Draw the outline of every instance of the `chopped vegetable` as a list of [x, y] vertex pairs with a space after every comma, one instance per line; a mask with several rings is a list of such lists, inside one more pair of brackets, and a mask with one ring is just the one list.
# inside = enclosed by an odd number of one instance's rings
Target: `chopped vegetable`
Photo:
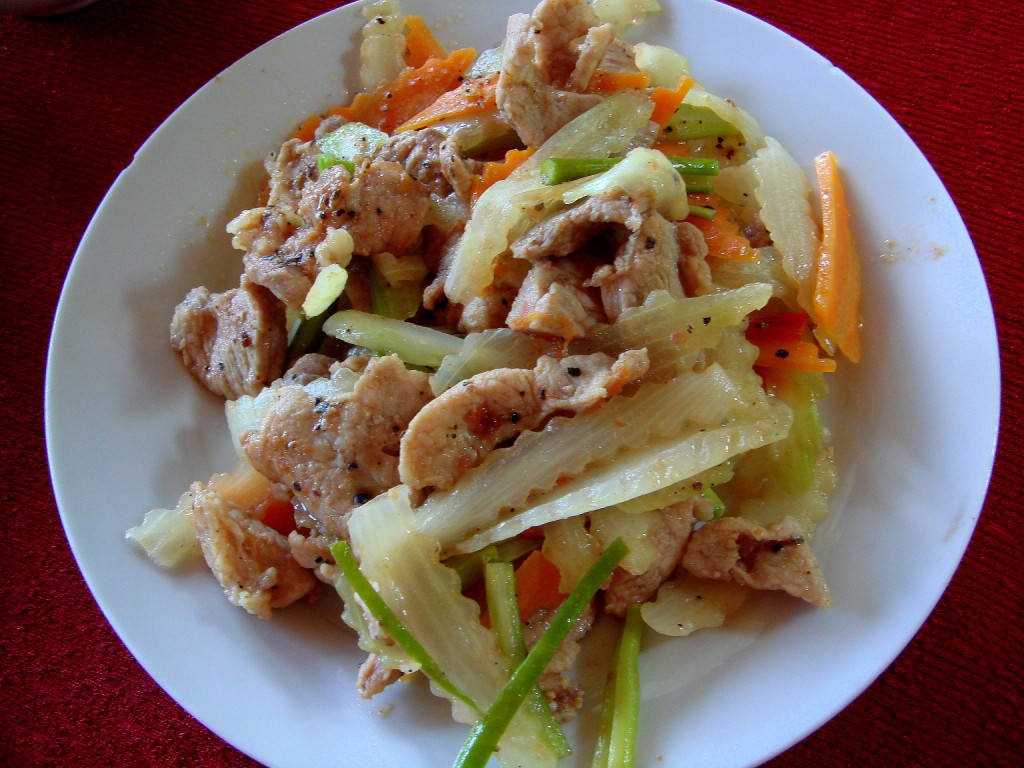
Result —
[[[713, 214], [711, 218], [697, 220], [693, 222], [702, 233], [708, 248], [708, 256], [715, 258], [739, 261], [756, 262], [760, 257], [759, 253], [750, 245], [750, 241], [740, 232], [739, 224], [717, 197], [712, 195], [708, 198]], [[695, 206], [691, 197], [691, 215]], [[692, 190], [688, 184], [688, 192]]]
[[347, 120], [361, 122], [390, 134], [399, 125], [407, 121], [437, 99], [442, 94], [458, 86], [461, 79], [475, 56], [473, 49], [460, 49], [452, 52], [446, 59], [431, 59], [419, 67], [406, 69], [394, 80], [384, 83], [372, 92], [358, 94], [349, 106], [335, 108], [330, 112], [344, 116]]
[[366, 347], [382, 354], [397, 354], [406, 364], [437, 367], [446, 355], [458, 354], [463, 344], [461, 339], [451, 334], [410, 323], [355, 310], [344, 310], [334, 314], [324, 323], [324, 332], [351, 344]]
[[640, 699], [639, 658], [643, 627], [639, 605], [633, 604], [628, 610], [621, 632], [603, 697], [597, 745], [591, 768], [631, 768], [635, 765]]
[[405, 20], [406, 31], [405, 38], [405, 62], [407, 66], [417, 68], [422, 66], [431, 59], [443, 59], [447, 57], [447, 51], [438, 41], [423, 18], [419, 16], [408, 16]]
[[825, 338], [830, 342], [834, 342], [850, 361], [856, 363], [860, 358], [860, 322], [859, 305], [861, 288], [859, 258], [856, 251], [849, 221], [849, 212], [836, 158], [832, 152], [825, 152], [814, 160], [821, 201], [823, 237], [816, 267], [813, 301], [813, 314]]
[[503, 161], [485, 162], [480, 174], [474, 177], [472, 185], [472, 195], [475, 200], [494, 184], [507, 178], [529, 158], [537, 151], [533, 148], [528, 148], [523, 150], [515, 149], [508, 150]]
[[[545, 160], [541, 165], [541, 172], [544, 182], [550, 186], [605, 172], [623, 161], [623, 157], [595, 158], [579, 158], [553, 157]], [[718, 159], [712, 158], [668, 157], [672, 165], [681, 175], [710, 176], [717, 174], [719, 167]]]
[[443, 93], [434, 101], [396, 128], [395, 132], [402, 132], [424, 128], [444, 121], [489, 113], [496, 113], [495, 91], [498, 77], [496, 73], [486, 77], [462, 82], [457, 87]]
[[663, 129], [667, 126], [688, 92], [694, 84], [694, 80], [688, 76], [683, 76], [676, 88], [657, 87], [652, 90], [650, 96], [655, 105], [651, 120]]
[[615, 542], [605, 551], [555, 613], [546, 630], [523, 661], [515, 670], [490, 707], [473, 729], [454, 764], [454, 768], [482, 768], [490, 758], [503, 734], [524, 700], [535, 687], [539, 678], [575, 622], [599, 588], [626, 554], [626, 546], [621, 540]]
[[587, 86], [587, 92], [610, 93], [626, 90], [647, 88], [650, 84], [650, 76], [643, 72], [613, 71], [606, 71], [598, 70], [593, 75]]
[[358, 162], [374, 153], [388, 138], [386, 133], [359, 122], [354, 121], [345, 124], [317, 141], [319, 152], [317, 159], [318, 170], [322, 172], [331, 166], [341, 163], [345, 165], [351, 173]]
[[566, 596], [559, 590], [559, 571], [539, 550], [534, 550], [515, 570], [515, 583], [518, 596], [520, 615], [528, 619], [534, 616], [538, 611], [556, 609]]
[[427, 676], [443, 689], [475, 710], [479, 710], [478, 705], [466, 694], [451, 682], [426, 650], [410, 632], [373, 587], [370, 582], [362, 573], [348, 543], [344, 541], [338, 541], [331, 545], [331, 552], [342, 574], [362, 602], [391, 638], [398, 644], [416, 661]]
[[737, 135], [739, 130], [717, 114], [709, 107], [685, 103], [681, 103], [665, 126], [665, 132], [671, 135], [674, 140], [681, 141], [704, 138]]

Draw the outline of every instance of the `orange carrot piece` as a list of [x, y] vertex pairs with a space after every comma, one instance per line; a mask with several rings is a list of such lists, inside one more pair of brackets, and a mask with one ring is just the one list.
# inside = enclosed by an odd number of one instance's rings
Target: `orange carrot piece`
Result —
[[759, 347], [759, 355], [755, 364], [755, 368], [774, 368], [798, 371], [828, 373], [833, 372], [837, 369], [836, 360], [829, 358], [822, 358], [818, 356], [820, 349], [816, 343], [808, 341], [799, 341], [778, 347]]
[[418, 16], [408, 16], [405, 21], [406, 29], [406, 65], [415, 68], [422, 67], [429, 59], [443, 59], [447, 57], [447, 51], [438, 41], [422, 17]]
[[396, 133], [423, 128], [443, 120], [474, 114], [497, 111], [495, 95], [498, 73], [490, 76], [471, 80], [462, 83], [455, 88], [443, 93], [432, 103], [396, 128]]
[[493, 184], [506, 178], [535, 152], [535, 148], [528, 148], [523, 150], [513, 149], [507, 151], [503, 161], [486, 162], [480, 174], [474, 177], [472, 184], [472, 195], [475, 199]]
[[860, 266], [849, 222], [849, 211], [835, 156], [830, 150], [815, 158], [815, 168], [821, 201], [823, 236], [817, 264], [814, 293], [812, 298], [813, 314], [821, 330], [852, 363], [860, 360], [860, 301], [861, 285]]
[[651, 120], [664, 129], [695, 82], [690, 76], [684, 76], [680, 81], [679, 86], [675, 89], [660, 87], [652, 89], [650, 96], [655, 105]]
[[725, 260], [749, 262], [757, 262], [760, 257], [757, 251], [751, 247], [749, 240], [741, 233], [737, 222], [728, 212], [717, 195], [693, 195], [694, 200], [713, 208], [715, 212], [713, 219], [705, 219], [697, 217], [689, 217], [688, 221], [695, 225], [703, 234], [708, 248], [708, 255], [717, 258]]
[[357, 95], [349, 106], [331, 109], [331, 114], [338, 114], [350, 121], [358, 121], [391, 134], [397, 126], [408, 120], [433, 102], [442, 94], [458, 86], [475, 57], [474, 49], [460, 49], [453, 52], [445, 59], [431, 59], [418, 68], [407, 67], [394, 81], [383, 84], [374, 91]]
[[613, 93], [628, 90], [646, 89], [650, 84], [650, 78], [648, 74], [641, 72], [604, 71], [598, 70], [593, 75], [586, 88], [587, 92], [595, 93]]
[[292, 137], [303, 142], [311, 141], [315, 136], [315, 132], [322, 120], [319, 116], [314, 115], [307, 118], [297, 130]]
[[524, 622], [541, 610], [551, 610], [556, 608], [563, 602], [565, 595], [559, 592], [560, 574], [557, 567], [538, 550], [533, 550], [515, 571], [515, 579], [520, 615]]

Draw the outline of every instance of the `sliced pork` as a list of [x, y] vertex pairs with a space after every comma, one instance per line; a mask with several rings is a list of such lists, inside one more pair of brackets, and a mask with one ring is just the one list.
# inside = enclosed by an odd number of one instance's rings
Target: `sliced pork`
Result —
[[186, 366], [197, 379], [212, 392], [232, 400], [242, 395], [254, 395], [281, 375], [287, 352], [287, 337], [285, 308], [270, 291], [243, 278], [240, 287], [216, 295], [204, 287], [194, 288], [175, 310], [170, 329], [170, 343], [181, 355]]
[[499, 444], [513, 438], [522, 431], [535, 429], [554, 413], [580, 413], [617, 394], [627, 383], [637, 380], [647, 372], [648, 362], [645, 349], [623, 352], [617, 360], [601, 353], [567, 357], [561, 360], [543, 356], [534, 369], [498, 369], [478, 374], [453, 387], [426, 406], [414, 417], [402, 439], [399, 472], [402, 482], [416, 490], [450, 488], [465, 471], [476, 466]]
[[777, 523], [763, 526], [751, 520], [733, 517], [725, 517], [702, 526], [692, 535], [681, 564], [692, 575], [702, 578], [731, 581], [761, 590], [781, 590], [819, 607], [829, 607], [830, 597], [822, 571], [797, 522], [788, 517]]

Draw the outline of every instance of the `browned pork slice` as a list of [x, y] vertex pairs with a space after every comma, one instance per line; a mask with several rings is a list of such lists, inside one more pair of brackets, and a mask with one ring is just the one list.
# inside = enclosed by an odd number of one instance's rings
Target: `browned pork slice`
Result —
[[243, 278], [240, 287], [220, 294], [211, 294], [205, 286], [193, 289], [176, 309], [170, 326], [170, 340], [172, 347], [181, 353], [185, 365], [210, 391], [230, 399], [245, 395], [255, 395], [279, 376], [283, 368], [287, 351], [287, 332], [284, 306], [266, 289]]
[[[575, 717], [583, 702], [583, 692], [571, 676], [580, 648], [580, 642], [591, 630], [595, 616], [595, 603], [591, 601], [574, 624], [542, 675], [538, 684], [545, 695], [557, 719], [562, 722], [568, 722]], [[528, 649], [532, 649], [549, 625], [555, 611], [541, 610], [524, 622], [524, 639]]]
[[310, 593], [318, 583], [312, 574], [292, 558], [287, 538], [251, 516], [252, 512], [226, 499], [210, 486], [195, 482], [191, 489], [193, 496], [193, 521], [204, 558], [232, 603], [263, 619], [270, 618], [272, 609], [286, 607]]
[[419, 240], [429, 205], [429, 191], [407, 173], [399, 163], [384, 160], [371, 163], [365, 161], [351, 176], [343, 165], [334, 166], [321, 173], [317, 179], [305, 186], [298, 212], [306, 222], [316, 222], [323, 227], [345, 228], [353, 238], [355, 255], [369, 255], [388, 251], [398, 256], [409, 251]]
[[613, 264], [600, 267], [593, 273], [591, 284], [600, 288], [602, 303], [609, 320], [613, 322], [627, 309], [641, 305], [652, 291], [659, 290], [667, 291], [675, 299], [683, 296], [679, 265], [679, 249], [676, 237], [676, 226], [654, 210], [644, 216], [641, 226], [629, 236], [616, 253]]
[[296, 359], [278, 381], [273, 383], [277, 386], [283, 386], [292, 385], [301, 387], [317, 379], [330, 377], [330, 368], [337, 361], [330, 356], [317, 353], [308, 353]]
[[396, 135], [387, 141], [375, 154], [374, 161], [391, 161], [400, 164], [409, 176], [423, 184], [434, 195], [445, 197], [453, 192], [464, 201], [469, 199], [475, 163], [462, 157], [458, 143], [455, 139], [434, 128], [408, 131]]
[[584, 40], [580, 43], [578, 57], [568, 81], [568, 85], [572, 90], [581, 91], [586, 89], [595, 73], [604, 60], [607, 52], [615, 37], [615, 32], [612, 24], [605, 24], [600, 26], [593, 26], [587, 30]]
[[399, 472], [402, 482], [414, 489], [448, 489], [467, 470], [478, 465], [498, 445], [526, 430], [535, 429], [554, 413], [580, 413], [617, 394], [624, 385], [643, 376], [648, 368], [647, 350], [630, 350], [615, 359], [601, 353], [566, 357], [560, 360], [542, 356], [534, 369], [498, 369], [478, 374], [448, 390], [421, 410], [413, 419], [402, 439]]
[[583, 0], [542, 0], [532, 12], [532, 23], [536, 30], [533, 46], [535, 50], [534, 61], [539, 76], [552, 85], [566, 88], [576, 68], [578, 56], [573, 42], [588, 34], [590, 29], [599, 25], [599, 19], [589, 4]]
[[624, 617], [630, 605], [643, 603], [652, 598], [663, 582], [669, 578], [679, 565], [692, 530], [694, 501], [689, 499], [661, 510], [661, 523], [652, 534], [653, 543], [658, 553], [655, 562], [643, 573], [635, 575], [621, 568], [614, 571], [608, 588], [604, 592], [604, 604], [606, 612], [619, 617]]
[[514, 300], [506, 320], [507, 325], [513, 329], [559, 337], [567, 341], [587, 335], [604, 317], [599, 306], [583, 287], [587, 279], [571, 260], [561, 260], [557, 262], [545, 261], [538, 262], [532, 266]]
[[510, 246], [513, 257], [532, 261], [568, 255], [578, 250], [599, 235], [611, 231], [610, 225], [623, 225], [632, 232], [641, 228], [646, 211], [640, 204], [621, 193], [615, 193], [589, 197], [580, 203], [556, 214], [534, 226]]
[[731, 581], [757, 589], [780, 590], [820, 607], [829, 607], [830, 598], [823, 574], [815, 556], [806, 542], [800, 526], [793, 518], [787, 517], [780, 522], [764, 526], [743, 518], [725, 517], [700, 527], [691, 537], [682, 561], [683, 568], [693, 575], [702, 578]]
[[243, 260], [246, 275], [251, 281], [267, 288], [289, 307], [299, 308], [319, 272], [315, 247], [323, 240], [326, 230], [321, 227], [306, 225], [298, 214], [289, 208], [269, 206], [245, 211], [229, 223], [228, 230], [233, 235], [232, 244], [236, 249], [244, 251]]
[[268, 173], [268, 189], [267, 202], [268, 206], [296, 209], [305, 184], [317, 176], [317, 157], [319, 150], [315, 142], [303, 142], [297, 139], [290, 139], [283, 144], [278, 152], [271, 154], [265, 161], [264, 165]]
[[708, 254], [707, 243], [701, 231], [690, 222], [676, 222], [676, 238], [679, 249], [679, 265], [680, 275], [685, 293], [689, 296], [705, 295], [715, 291], [710, 269], [706, 259]]
[[408, 370], [396, 356], [372, 358], [352, 391], [329, 399], [315, 398], [297, 387], [281, 387], [277, 401], [257, 427], [242, 436], [244, 453], [256, 470], [273, 482], [288, 486], [306, 514], [303, 524], [331, 540], [347, 538], [347, 520], [353, 508], [398, 483], [398, 457], [401, 437], [415, 414], [432, 398], [427, 376], [421, 372]]
[[370, 654], [360, 667], [357, 678], [357, 690], [362, 698], [369, 699], [381, 692], [388, 686], [399, 679], [403, 674], [401, 670], [386, 666], [376, 654]]
[[[525, 14], [515, 14], [509, 17], [501, 67], [496, 89], [496, 101], [501, 117], [514, 128], [522, 141], [528, 146], [537, 147], [564, 125], [600, 102], [601, 96], [574, 92], [556, 84], [544, 75], [559, 77], [565, 56], [557, 50], [557, 42], [573, 32], [578, 36], [585, 34], [587, 29], [565, 31], [555, 22], [542, 28], [540, 23]], [[586, 5], [577, 1], [545, 0], [537, 11], [547, 6]], [[571, 75], [576, 60], [573, 54], [565, 79]]]

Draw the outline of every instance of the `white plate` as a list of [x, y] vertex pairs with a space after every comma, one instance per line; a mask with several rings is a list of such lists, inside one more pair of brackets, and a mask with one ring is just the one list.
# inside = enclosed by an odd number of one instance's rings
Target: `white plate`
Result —
[[[234, 464], [218, 401], [200, 390], [167, 347], [168, 323], [176, 303], [198, 283], [220, 290], [236, 283], [241, 259], [230, 247], [223, 225], [252, 201], [262, 159], [307, 115], [343, 101], [356, 72], [359, 8], [351, 5], [304, 24], [245, 57], [194, 95], [150, 138], [107, 195], [82, 241], [65, 285], [53, 332], [47, 379], [47, 437], [56, 495], [68, 537], [90, 589], [121, 638], [155, 680], [211, 730], [263, 763], [280, 767], [339, 762], [362, 766], [448, 766], [466, 733], [420, 685], [396, 686], [371, 703], [356, 699], [353, 679], [362, 655], [334, 617], [336, 602], [285, 611], [264, 623], [227, 604], [213, 578], [201, 567], [177, 576], [157, 569], [123, 537], [150, 507], [172, 505], [188, 483]], [[975, 526], [990, 474], [997, 428], [999, 380], [994, 322], [977, 257], [952, 202], [930, 166], [903, 131], [860, 87], [814, 52], [761, 21], [709, 0], [673, 3], [642, 37], [683, 50], [708, 90], [731, 98], [754, 114], [808, 169], [813, 155], [832, 148], [845, 168], [864, 265], [865, 360], [855, 369], [843, 368], [835, 386], [836, 453], [842, 474], [833, 516], [820, 531], [815, 545], [832, 588], [835, 606], [825, 613], [782, 599], [762, 599], [730, 628], [674, 642], [653, 642], [643, 655], [644, 694], [640, 764], [744, 766], [767, 760], [829, 719], [875, 679], [915, 634], [948, 583]], [[490, 3], [408, 0], [406, 11], [424, 14], [444, 41], [490, 47], [503, 36], [504, 17]], [[516, 0], [505, 11], [529, 10], [533, 2]], [[589, 764], [589, 747], [582, 744], [577, 764]]]

